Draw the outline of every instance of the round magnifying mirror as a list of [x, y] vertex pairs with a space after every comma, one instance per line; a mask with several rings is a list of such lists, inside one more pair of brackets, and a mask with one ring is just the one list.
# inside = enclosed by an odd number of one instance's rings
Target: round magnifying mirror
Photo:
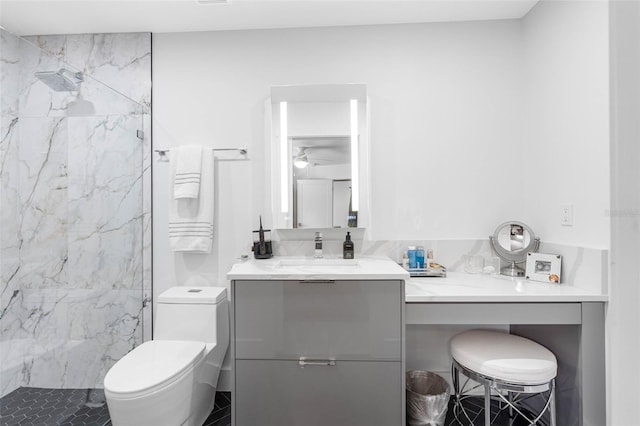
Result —
[[510, 221], [502, 224], [498, 226], [493, 235], [489, 237], [491, 246], [497, 255], [509, 263], [508, 266], [501, 269], [501, 274], [516, 277], [525, 275], [525, 269], [517, 265], [526, 262], [526, 257], [528, 252], [537, 252], [539, 245], [539, 238], [536, 238], [531, 228], [522, 222]]

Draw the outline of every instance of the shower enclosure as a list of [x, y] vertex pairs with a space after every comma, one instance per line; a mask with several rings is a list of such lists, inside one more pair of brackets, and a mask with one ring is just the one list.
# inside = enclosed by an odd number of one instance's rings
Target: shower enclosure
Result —
[[144, 297], [150, 291], [144, 284], [143, 232], [148, 219], [143, 200], [143, 185], [145, 145], [143, 127], [148, 117], [145, 107], [97, 80], [83, 69], [77, 69], [62, 60], [63, 55], [53, 55], [39, 48], [32, 42], [0, 29], [1, 78], [0, 167], [0, 398], [19, 387], [64, 388], [101, 388], [104, 375], [114, 362], [148, 337], [143, 334]]

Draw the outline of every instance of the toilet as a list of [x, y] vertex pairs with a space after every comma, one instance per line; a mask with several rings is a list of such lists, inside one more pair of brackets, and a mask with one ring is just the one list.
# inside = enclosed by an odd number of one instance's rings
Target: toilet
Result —
[[213, 409], [218, 377], [229, 343], [229, 315], [226, 288], [218, 287], [173, 287], [162, 293], [158, 298], [153, 340], [144, 343], [134, 349], [117, 362], [107, 373], [104, 380], [104, 390], [112, 425], [117, 426], [201, 426]]

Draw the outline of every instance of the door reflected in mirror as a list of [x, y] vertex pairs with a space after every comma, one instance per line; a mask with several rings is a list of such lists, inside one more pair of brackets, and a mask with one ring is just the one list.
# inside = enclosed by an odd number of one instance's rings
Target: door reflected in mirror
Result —
[[307, 137], [291, 137], [293, 170], [292, 178], [293, 190], [293, 218], [294, 228], [321, 228], [344, 227], [357, 227], [357, 212], [353, 210], [351, 201], [352, 193], [350, 136], [307, 136]]
[[291, 86], [273, 87], [271, 91], [271, 200], [274, 228], [342, 228], [364, 226], [363, 220], [367, 217], [366, 207], [368, 203], [366, 177], [367, 128], [366, 113], [367, 109], [366, 86], [361, 84], [339, 84], [335, 85]]

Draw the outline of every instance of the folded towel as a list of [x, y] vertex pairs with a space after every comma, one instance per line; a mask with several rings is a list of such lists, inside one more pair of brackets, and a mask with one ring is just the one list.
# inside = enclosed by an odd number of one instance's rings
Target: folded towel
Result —
[[[171, 199], [169, 214], [169, 238], [171, 251], [211, 253], [213, 234], [214, 202], [214, 158], [213, 151], [205, 148], [202, 153], [202, 166], [200, 187], [198, 198]], [[173, 179], [170, 179], [171, 183], [170, 193], [174, 192]], [[176, 162], [172, 161], [172, 167], [174, 171], [177, 166]]]
[[174, 176], [174, 189], [173, 193], [175, 199], [190, 198], [198, 198], [201, 180], [202, 160], [202, 155], [203, 149], [201, 146], [187, 145], [175, 149], [174, 155], [176, 166]]

